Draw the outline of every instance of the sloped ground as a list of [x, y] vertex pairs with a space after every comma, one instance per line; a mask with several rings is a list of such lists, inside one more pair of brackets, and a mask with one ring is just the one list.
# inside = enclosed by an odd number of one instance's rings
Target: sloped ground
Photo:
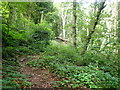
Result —
[[28, 58], [27, 56], [22, 56], [17, 59], [20, 60], [22, 62], [23, 66], [20, 70], [23, 74], [27, 76], [27, 78], [31, 83], [32, 81], [32, 85], [31, 88], [51, 88], [53, 87], [49, 84], [52, 83], [55, 81], [54, 75], [52, 74], [46, 69], [42, 70], [44, 69], [38, 68], [39, 69], [32, 68], [25, 64], [31, 60], [39, 58], [41, 56], [36, 55], [36, 56], [33, 57], [32, 55], [32, 58]]
[[[39, 55], [31, 56], [25, 56], [25, 55], [20, 57], [17, 59], [21, 61], [23, 66], [20, 70], [22, 73], [22, 74], [26, 75], [27, 78], [29, 82], [33, 83], [32, 84], [30, 88], [35, 88], [33, 89], [38, 88], [41, 90], [42, 89], [46, 89], [44, 88], [48, 89], [53, 88], [51, 85], [52, 82], [53, 84], [55, 80], [56, 81], [61, 80], [54, 77], [56, 76], [48, 71], [50, 70], [38, 68], [29, 67], [27, 64], [28, 62], [35, 59], [39, 59], [40, 56]], [[82, 86], [77, 90], [90, 90], [90, 89], [83, 86]], [[59, 86], [59, 90], [63, 90], [61, 86], [61, 89]]]

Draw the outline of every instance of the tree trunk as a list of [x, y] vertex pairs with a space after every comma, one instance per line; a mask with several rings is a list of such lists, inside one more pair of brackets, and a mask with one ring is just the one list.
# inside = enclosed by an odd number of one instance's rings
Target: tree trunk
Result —
[[77, 46], [76, 41], [77, 41], [76, 34], [77, 34], [76, 31], [76, 18], [77, 20], [76, 12], [76, 8], [77, 4], [76, 6], [76, 0], [73, 0], [73, 28], [72, 26], [73, 30], [73, 46], [76, 47]]
[[92, 36], [95, 31], [96, 25], [98, 24], [99, 18], [103, 9], [105, 8], [105, 1], [107, 0], [105, 0], [99, 4], [102, 5], [100, 7], [97, 14], [95, 22], [94, 22], [92, 30], [90, 31], [88, 36], [86, 40], [86, 41], [83, 52], [82, 53], [82, 54], [86, 54], [84, 53], [86, 52], [90, 41]]
[[[41, 18], [40, 22], [42, 22], [44, 17], [43, 16], [44, 11], [41, 11]], [[39, 22], [38, 21], [38, 23], [39, 23]]]
[[7, 21], [7, 26], [8, 30], [7, 35], [9, 34], [11, 21], [12, 19], [12, 12], [13, 14], [12, 9], [12, 5], [11, 7], [10, 2], [8, 2], [9, 11]]
[[[118, 39], [117, 37], [118, 43], [117, 47], [118, 49], [118, 56], [117, 54], [118, 58], [118, 62], [120, 66], [120, 60], [119, 62], [120, 54], [120, 2], [118, 2], [118, 16], [117, 21], [118, 19], [117, 29], [117, 33]], [[120, 72], [120, 69], [118, 69], [118, 72]], [[120, 75], [118, 75], [118, 78], [120, 78]]]

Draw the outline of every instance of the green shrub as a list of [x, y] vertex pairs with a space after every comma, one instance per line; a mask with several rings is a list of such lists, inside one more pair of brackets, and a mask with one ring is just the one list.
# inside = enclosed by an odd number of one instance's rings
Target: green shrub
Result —
[[59, 62], [64, 62], [65, 61], [73, 63], [76, 61], [81, 60], [79, 53], [77, 53], [76, 49], [69, 45], [64, 45], [61, 44], [57, 45], [50, 45], [46, 47], [48, 48], [45, 48], [45, 50], [44, 55], [49, 56], [47, 55], [51, 56], [55, 56], [55, 59], [59, 60]]

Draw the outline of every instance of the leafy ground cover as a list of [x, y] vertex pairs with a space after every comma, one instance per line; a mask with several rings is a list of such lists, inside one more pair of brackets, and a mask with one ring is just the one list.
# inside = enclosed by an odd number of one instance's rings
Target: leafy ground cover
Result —
[[[97, 54], [89, 52], [84, 55], [79, 55], [79, 51], [69, 45], [65, 45], [60, 43], [50, 43], [45, 49], [44, 47], [44, 52], [41, 52], [41, 54], [34, 57], [34, 55], [27, 55], [29, 56], [24, 55], [21, 57], [17, 56], [16, 58], [18, 59], [13, 58], [9, 59], [9, 61], [4, 60], [3, 63], [3, 87], [8, 88], [55, 88], [87, 88], [85, 89], [92, 88], [119, 88], [119, 81], [120, 81], [118, 77], [118, 58], [111, 55], [112, 56], [108, 58], [108, 56], [106, 55], [101, 54]], [[6, 66], [7, 64], [7, 68]]]
[[48, 46], [42, 56], [41, 59], [37, 60], [33, 60], [27, 63], [30, 67], [34, 67], [49, 68], [50, 71], [56, 75], [56, 78], [59, 78], [60, 81], [56, 81], [53, 83], [51, 84], [55, 87], [61, 87], [78, 88], [82, 87], [93, 88], [118, 88], [119, 86], [118, 82], [119, 82], [118, 74], [117, 70], [118, 70], [117, 62], [116, 62], [114, 57], [111, 61], [111, 63], [109, 58], [108, 60], [106, 56], [102, 57], [102, 53], [101, 56], [99, 56], [96, 54], [87, 53], [86, 55], [82, 56], [80, 56], [78, 52], [73, 48], [69, 46], [65, 46], [60, 44], [59, 46], [53, 45]]
[[81, 88], [85, 89], [94, 88], [111, 88], [115, 89], [116, 88], [120, 88], [120, 79], [119, 75], [120, 71], [119, 64], [120, 64], [119, 57], [119, 49], [118, 51], [119, 45], [118, 35], [119, 29], [119, 23], [117, 23], [118, 18], [119, 18], [116, 12], [119, 10], [117, 6], [120, 6], [115, 0], [113, 2], [107, 3], [110, 1], [103, 0], [103, 2], [99, 2], [89, 3], [88, 7], [84, 8], [85, 4], [84, 0], [81, 0], [81, 2], [64, 2], [56, 4], [51, 2], [0, 2], [1, 7], [2, 6], [0, 15], [3, 17], [1, 25], [2, 27], [2, 66], [3, 64], [2, 73], [3, 77], [2, 81], [3, 89], [7, 89], [26, 88], [39, 88], [43, 87], [49, 88], [47, 87], [58, 88]]
[[[3, 89], [7, 89], [22, 88], [54, 88], [49, 84], [52, 83], [55, 81], [54, 74], [50, 73], [49, 70], [40, 68], [36, 69], [38, 68], [35, 68], [29, 67], [26, 63], [32, 60], [38, 60], [40, 56], [38, 55], [31, 56], [29, 55], [23, 55], [19, 57], [18, 57], [17, 61], [19, 62], [17, 63], [13, 63], [16, 64], [18, 65], [16, 66], [17, 65], [13, 66], [15, 65], [12, 66], [3, 67]], [[9, 63], [11, 65], [10, 62]], [[14, 62], [11, 62], [12, 63]]]
[[[33, 83], [32, 84], [29, 88], [51, 88], [53, 87], [49, 84], [55, 81], [54, 74], [52, 74], [49, 72], [50, 71], [46, 69], [36, 68], [29, 67], [26, 63], [32, 60], [38, 60], [40, 56], [36, 55], [37, 56], [28, 56], [33, 58], [30, 59], [30, 58], [22, 62], [23, 63], [23, 67], [19, 70], [23, 73], [22, 74], [26, 75], [26, 77], [27, 77], [29, 82]], [[21, 57], [22, 60], [24, 57]]]
[[3, 77], [2, 78], [2, 88], [5, 89], [10, 89], [11, 88], [12, 89], [17, 88], [21, 88], [30, 87], [31, 86], [31, 82], [28, 82], [26, 76], [19, 71], [19, 69], [23, 66], [21, 66], [20, 62], [14, 62], [13, 58], [11, 61], [5, 61], [4, 59], [2, 66], [3, 64], [2, 73]]

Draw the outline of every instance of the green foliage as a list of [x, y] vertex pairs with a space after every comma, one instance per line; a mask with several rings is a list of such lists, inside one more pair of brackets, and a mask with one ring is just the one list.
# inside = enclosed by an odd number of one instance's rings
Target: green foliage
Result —
[[46, 40], [44, 41], [49, 40], [52, 38], [53, 38], [54, 34], [52, 30], [50, 29], [52, 29], [48, 23], [44, 21], [40, 24], [36, 25], [36, 27], [33, 34], [32, 35], [33, 38], [37, 41], [41, 41]]
[[15, 62], [15, 59], [12, 58], [8, 60], [6, 61], [7, 60], [3, 60], [3, 64], [1, 65], [3, 65], [2, 74], [3, 74], [2, 85], [3, 89], [8, 88], [17, 88], [26, 87], [30, 87], [31, 85], [31, 83], [27, 81], [26, 76], [19, 72], [20, 66], [21, 68], [20, 62]]
[[[31, 28], [26, 28], [26, 27], [22, 30], [17, 31], [15, 30], [14, 29], [8, 32], [7, 30], [7, 26], [4, 24], [2, 24], [3, 32], [3, 58], [8, 58], [9, 56], [12, 57], [16, 55], [17, 54], [21, 55], [22, 54], [29, 54], [38, 53], [42, 51], [43, 51], [44, 47], [49, 44], [49, 40], [53, 38], [54, 35], [50, 27], [49, 28], [49, 24], [46, 22], [42, 22], [44, 23], [38, 24], [36, 25], [32, 23], [30, 21], [30, 25], [32, 24], [31, 31], [29, 29]], [[11, 27], [10, 29], [12, 29]]]
[[76, 50], [75, 51], [75, 47], [74, 49], [73, 47], [69, 45], [65, 46], [61, 44], [57, 45], [49, 45], [45, 50], [44, 56], [45, 55], [53, 56], [58, 60], [60, 61], [58, 62], [63, 62], [65, 60], [68, 62], [74, 63], [74, 61], [77, 61], [80, 57]]
[[[9, 46], [14, 48], [15, 49], [14, 47], [16, 47], [16, 49], [21, 52], [21, 47], [20, 47], [20, 51], [18, 47], [19, 46], [24, 46], [23, 48], [26, 48], [22, 53], [26, 52], [27, 48], [28, 50], [28, 52], [31, 52], [30, 48], [31, 49], [32, 49], [35, 54], [35, 52], [36, 51], [37, 54], [39, 51], [43, 51], [43, 47], [49, 44], [49, 40], [53, 38], [54, 34], [53, 30], [52, 32], [53, 24], [50, 22], [54, 22], [52, 21], [54, 20], [50, 21], [46, 19], [40, 21], [42, 17], [41, 18], [41, 13], [37, 13], [42, 11], [46, 14], [44, 18], [48, 17], [47, 16], [47, 13], [51, 13], [55, 11], [54, 10], [53, 6], [51, 2], [33, 2], [35, 3], [27, 2], [23, 2], [25, 3], [19, 2], [14, 2], [16, 3], [10, 2], [3, 2], [2, 5], [2, 11], [4, 19], [2, 23], [2, 32], [3, 48], [5, 48], [6, 50], [4, 50], [3, 54], [3, 56], [5, 52]], [[24, 8], [28, 8], [27, 12], [26, 9]], [[52, 16], [51, 19], [53, 18]], [[48, 7], [50, 8], [47, 8]], [[34, 12], [36, 13], [33, 13]], [[50, 17], [49, 18], [50, 20]]]
[[[67, 9], [62, 11], [63, 13], [62, 15], [66, 14], [65, 20], [65, 28], [63, 24], [61, 17], [58, 16], [58, 10], [55, 9], [52, 2], [13, 2], [2, 2], [2, 17], [3, 15], [2, 27], [3, 53], [2, 51], [3, 59], [3, 80], [2, 80], [4, 88], [19, 88], [30, 87], [31, 83], [27, 81], [25, 76], [19, 72], [20, 66], [20, 62], [16, 61], [17, 56], [21, 55], [34, 54], [38, 54], [42, 52], [41, 58], [33, 60], [27, 63], [30, 67], [39, 68], [37, 67], [43, 68], [47, 68], [58, 76], [55, 77], [59, 80], [51, 84], [55, 87], [63, 87], [78, 88], [82, 87], [93, 88], [117, 88], [119, 87], [118, 83], [120, 80], [118, 77], [118, 72], [119, 64], [117, 52], [118, 44], [116, 38], [117, 36], [113, 33], [117, 31], [112, 28], [108, 29], [107, 22], [116, 23], [114, 22], [105, 20], [105, 17], [109, 18], [111, 16], [111, 12], [109, 15], [105, 12], [102, 13], [94, 34], [91, 36], [89, 46], [85, 54], [80, 56], [80, 52], [84, 50], [84, 44], [86, 43], [87, 37], [91, 31], [96, 18], [95, 15], [98, 13], [94, 12], [94, 13], [89, 10], [89, 15], [83, 10], [87, 11], [87, 9], [83, 9], [82, 4], [79, 4], [76, 11], [77, 17], [77, 24], [76, 28], [77, 32], [77, 43], [79, 47], [75, 48], [69, 45], [64, 45], [59, 43], [54, 40], [55, 36], [59, 36], [60, 33], [63, 28], [65, 29], [66, 36], [70, 38], [72, 37], [72, 33], [71, 29], [73, 25], [72, 24], [72, 19], [71, 15], [72, 15], [71, 11], [73, 11], [70, 6], [68, 9], [67, 7], [71, 5], [71, 2], [63, 3], [63, 7]], [[96, 9], [98, 6], [96, 4]], [[103, 39], [105, 41], [103, 44]]]
[[[49, 17], [49, 19], [47, 19], [48, 17], [47, 13], [54, 12], [53, 4], [50, 2], [9, 2], [2, 2], [2, 18], [3, 16], [2, 25], [2, 47], [3, 63], [3, 80], [2, 80], [4, 89], [5, 88], [19, 88], [30, 87], [32, 83], [28, 82], [27, 83], [26, 77], [19, 72], [20, 62], [17, 61], [16, 58], [21, 55], [25, 55], [32, 54], [32, 55], [37, 53], [37, 54], [44, 51], [44, 47], [45, 47], [49, 44], [49, 40], [50, 40], [54, 37], [54, 33], [52, 29], [54, 24], [50, 23], [55, 19], [52, 19], [53, 17]], [[42, 13], [43, 10], [44, 18], [41, 22], [42, 15], [41, 17]], [[48, 20], [51, 18], [51, 20], [51, 21]]]
[[59, 44], [61, 45], [55, 46], [57, 45], [51, 45], [46, 48], [41, 59], [35, 60], [30, 61], [28, 64], [29, 66], [34, 67], [39, 67], [43, 68], [45, 67], [50, 69], [50, 71], [56, 74], [58, 79], [61, 79], [51, 84], [55, 87], [67, 87], [78, 88], [84, 86], [90, 88], [116, 88], [118, 87], [118, 83], [119, 79], [117, 75], [118, 75], [117, 69], [118, 68], [113, 66], [117, 66], [117, 64], [113, 63], [115, 58], [110, 58], [112, 59], [111, 61], [105, 56], [101, 54], [96, 54], [88, 53], [83, 56], [79, 56], [79, 55], [75, 49], [73, 47], [69, 46], [66, 45], [66, 46]]

